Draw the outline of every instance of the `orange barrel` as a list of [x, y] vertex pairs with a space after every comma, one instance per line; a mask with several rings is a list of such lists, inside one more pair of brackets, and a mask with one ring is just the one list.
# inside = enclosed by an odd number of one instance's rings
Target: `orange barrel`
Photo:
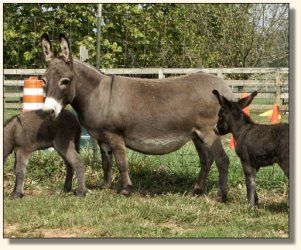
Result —
[[[246, 115], [250, 117], [250, 110], [249, 106], [248, 106], [244, 108], [243, 111]], [[249, 96], [249, 94], [247, 93], [242, 93], [242, 94], [241, 98], [245, 98]]]
[[29, 111], [33, 110], [40, 109], [43, 107], [44, 100], [43, 87], [43, 81], [38, 79], [37, 77], [32, 76], [28, 79], [24, 81], [23, 94], [23, 112], [25, 111]]

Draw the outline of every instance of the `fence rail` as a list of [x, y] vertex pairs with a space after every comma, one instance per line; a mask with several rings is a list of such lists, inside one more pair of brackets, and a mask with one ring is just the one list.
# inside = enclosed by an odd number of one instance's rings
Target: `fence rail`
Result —
[[[163, 78], [174, 75], [180, 75], [198, 72], [203, 72], [217, 75], [225, 80], [231, 88], [236, 98], [240, 97], [242, 92], [250, 92], [257, 89], [259, 93], [257, 98], [264, 101], [251, 105], [251, 109], [260, 110], [267, 110], [272, 108], [273, 103], [278, 103], [281, 110], [288, 110], [288, 85], [289, 72], [288, 68], [120, 68], [113, 69], [101, 69], [101, 71], [107, 74], [147, 77]], [[45, 69], [4, 69], [4, 109], [22, 109], [22, 89], [24, 80], [28, 78], [28, 76], [41, 76], [45, 71]], [[235, 80], [229, 79], [229, 75], [234, 75], [237, 74], [249, 74], [248, 80]]]

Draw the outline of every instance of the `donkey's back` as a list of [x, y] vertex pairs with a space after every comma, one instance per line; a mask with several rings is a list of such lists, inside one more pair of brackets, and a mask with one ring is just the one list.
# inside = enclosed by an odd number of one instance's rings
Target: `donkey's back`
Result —
[[57, 143], [65, 143], [72, 141], [76, 146], [77, 151], [79, 151], [79, 142], [81, 133], [81, 129], [78, 120], [71, 112], [64, 110], [60, 115], [57, 120], [54, 121], [47, 119], [47, 114], [41, 110], [36, 110], [34, 111], [26, 112], [15, 116], [5, 123], [4, 128], [4, 160], [15, 148], [17, 149], [21, 148], [28, 152], [32, 152], [41, 149], [52, 147]]
[[289, 154], [289, 123], [280, 123], [278, 124], [269, 125], [261, 124], [252, 124], [249, 129], [245, 130], [240, 137], [237, 142], [236, 150], [238, 155], [242, 158], [246, 158], [246, 153], [251, 162], [253, 167], [257, 169], [264, 166], [268, 166], [277, 163], [281, 166], [285, 174], [288, 176], [289, 168], [288, 170]]

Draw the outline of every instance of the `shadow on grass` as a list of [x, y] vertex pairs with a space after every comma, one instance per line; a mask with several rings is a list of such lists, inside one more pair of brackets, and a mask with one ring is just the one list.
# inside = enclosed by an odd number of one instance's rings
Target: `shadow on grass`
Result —
[[[130, 176], [133, 183], [133, 191], [142, 195], [146, 195], [150, 196], [159, 195], [167, 193], [171, 193], [173, 194], [177, 193], [183, 195], [188, 195], [192, 193], [194, 185], [196, 181], [198, 173], [186, 171], [178, 172], [169, 171], [165, 169], [155, 168], [153, 169], [145, 168], [142, 169], [131, 171]], [[213, 188], [217, 186], [218, 179], [212, 180], [209, 178], [207, 178], [205, 186], [205, 194], [210, 192]], [[117, 181], [114, 181], [112, 189], [118, 192], [121, 190], [121, 182], [119, 173], [117, 173], [116, 176]], [[87, 188], [92, 189], [101, 189], [100, 184], [91, 183], [87, 183]]]
[[283, 202], [279, 203], [272, 203], [268, 204], [265, 206], [266, 210], [267, 210], [272, 213], [276, 214], [283, 213], [287, 213], [289, 209], [289, 207], [287, 203], [286, 202]]

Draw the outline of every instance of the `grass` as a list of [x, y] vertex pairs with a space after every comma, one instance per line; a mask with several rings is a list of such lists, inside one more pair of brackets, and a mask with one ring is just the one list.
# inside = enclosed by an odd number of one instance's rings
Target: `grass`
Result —
[[211, 238], [284, 238], [289, 237], [288, 222], [288, 208], [287, 204], [288, 194], [287, 182], [280, 169], [275, 167], [259, 171], [257, 186], [261, 205], [255, 209], [250, 209], [247, 204], [244, 180], [239, 162], [233, 151], [229, 151], [231, 162], [229, 181], [229, 194], [228, 201], [225, 205], [215, 201], [217, 189], [217, 168], [213, 166], [208, 178], [206, 194], [201, 197], [193, 197], [190, 193], [199, 170], [196, 155], [188, 154], [191, 145], [187, 145], [185, 149], [184, 161], [189, 158], [189, 167], [182, 166], [178, 156], [169, 155], [161, 157], [147, 156], [129, 151], [130, 174], [134, 185], [133, 194], [129, 197], [122, 197], [116, 190], [120, 189], [119, 175], [114, 166], [113, 180], [115, 184], [113, 190], [99, 190], [102, 177], [100, 166], [93, 166], [88, 148], [83, 150], [82, 155], [85, 162], [87, 183], [89, 190], [86, 198], [76, 198], [72, 193], [64, 194], [62, 190], [65, 172], [63, 162], [55, 152], [38, 152], [34, 153], [28, 166], [28, 173], [25, 186], [26, 196], [20, 200], [9, 200], [9, 194], [13, 188], [14, 177], [12, 173], [12, 157], [7, 161], [4, 177], [4, 237], [12, 238], [67, 237], [114, 237], [121, 238], [126, 237]]
[[[112, 190], [99, 190], [103, 175], [99, 158], [94, 166], [90, 147], [81, 148], [81, 155], [86, 167], [86, 180], [89, 191], [85, 198], [77, 198], [71, 193], [62, 193], [65, 171], [63, 162], [56, 152], [46, 150], [33, 153], [28, 165], [25, 186], [25, 198], [18, 200], [10, 200], [9, 195], [14, 186], [13, 159], [12, 154], [4, 166], [4, 238], [58, 238], [62, 237], [101, 238], [125, 238], [129, 237], [140, 238], [289, 238], [288, 181], [277, 165], [261, 169], [257, 175], [257, 187], [260, 204], [258, 208], [250, 209], [247, 204], [244, 178], [238, 157], [228, 147], [230, 137], [226, 136], [223, 141], [231, 162], [229, 169], [229, 184], [228, 202], [224, 204], [216, 201], [218, 173], [216, 166], [212, 166], [206, 185], [206, 194], [201, 197], [195, 197], [190, 194], [199, 171], [197, 155], [192, 144], [188, 144], [178, 151], [164, 156], [148, 156], [127, 150], [130, 173], [134, 186], [133, 194], [129, 197], [124, 197], [117, 192], [120, 188], [120, 176], [115, 165], [113, 169], [113, 178], [114, 186]], [[74, 180], [74, 192], [76, 188], [76, 181]]]

